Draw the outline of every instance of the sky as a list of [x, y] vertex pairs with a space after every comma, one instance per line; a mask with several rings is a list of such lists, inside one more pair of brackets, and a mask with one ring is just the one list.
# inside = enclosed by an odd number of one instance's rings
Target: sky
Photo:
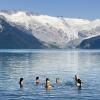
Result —
[[41, 14], [44, 14], [52, 16], [62, 16], [70, 18], [75, 18], [90, 19], [90, 20], [93, 19], [99, 19], [100, 17], [100, 0], [0, 0], [0, 10], [22, 10], [26, 11], [33, 12]]

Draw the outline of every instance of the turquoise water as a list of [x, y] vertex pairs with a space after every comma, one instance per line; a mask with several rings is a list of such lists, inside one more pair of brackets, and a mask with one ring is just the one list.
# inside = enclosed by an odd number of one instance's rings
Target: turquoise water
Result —
[[[99, 78], [100, 72], [100, 51], [98, 50], [0, 50], [0, 100], [100, 100], [100, 76]], [[79, 89], [75, 86], [74, 77], [75, 73], [79, 74], [82, 80], [82, 87], [83, 88]], [[53, 86], [53, 88], [49, 91], [48, 92], [45, 88], [45, 80], [47, 76], [50, 79]], [[20, 76], [24, 78], [24, 83], [23, 88], [20, 88], [19, 84], [18, 84]], [[36, 86], [35, 83], [35, 79], [36, 75], [40, 77], [40, 85]], [[56, 77], [57, 78], [59, 77], [63, 84], [59, 85], [58, 86], [55, 82]]]

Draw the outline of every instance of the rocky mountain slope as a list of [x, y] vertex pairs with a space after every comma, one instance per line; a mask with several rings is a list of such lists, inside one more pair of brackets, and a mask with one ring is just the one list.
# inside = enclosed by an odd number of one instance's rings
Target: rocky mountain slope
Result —
[[[4, 28], [2, 33], [2, 28], [5, 27], [4, 25], [0, 24], [0, 37], [2, 40], [0, 43], [4, 45], [2, 42], [2, 41], [6, 40], [1, 36], [3, 35], [10, 31], [12, 31], [11, 34], [12, 34], [15, 41], [16, 35], [20, 36], [19, 37], [19, 38], [23, 38], [22, 33], [26, 35], [27, 39], [26, 40], [30, 37], [31, 38], [33, 38], [37, 41], [35, 42], [31, 42], [33, 41], [28, 42], [27, 47], [29, 44], [29, 49], [30, 48], [74, 48], [78, 45], [86, 38], [90, 37], [94, 35], [99, 35], [100, 33], [100, 20], [98, 19], [90, 21], [91, 20], [79, 19], [69, 18], [59, 17], [61, 16], [54, 17], [46, 15], [42, 15], [33, 13], [29, 13], [24, 11], [6, 11], [2, 10], [4, 11], [0, 11], [0, 18], [4, 20], [10, 27], [13, 27], [10, 30], [5, 28]], [[22, 43], [16, 39], [16, 43], [18, 44]], [[15, 34], [16, 30], [20, 31]], [[34, 46], [30, 46], [32, 43], [33, 45]], [[7, 30], [6, 32], [4, 31]], [[38, 42], [37, 44], [35, 43]], [[7, 42], [9, 42], [8, 40]], [[1, 46], [0, 48], [2, 48]]]
[[43, 44], [37, 39], [35, 37], [28, 34], [20, 30], [13, 26], [12, 26], [4, 20], [0, 18], [0, 26], [1, 24], [0, 29], [0, 49], [32, 49], [32, 48], [36, 49], [40, 48], [44, 48]]

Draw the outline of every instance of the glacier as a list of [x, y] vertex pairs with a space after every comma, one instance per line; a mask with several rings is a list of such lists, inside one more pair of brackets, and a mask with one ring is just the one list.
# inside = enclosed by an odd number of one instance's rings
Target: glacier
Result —
[[[9, 24], [30, 35], [30, 34], [42, 42], [48, 48], [56, 47], [59, 48], [74, 48], [82, 41], [87, 38], [91, 37], [95, 35], [99, 35], [100, 33], [100, 19], [92, 20], [83, 19], [73, 18], [67, 18], [59, 16], [55, 17], [46, 15], [31, 13], [24, 11], [2, 11], [1, 9], [0, 14], [0, 18], [2, 18], [8, 22]], [[0, 25], [0, 29], [1, 28], [4, 26]]]

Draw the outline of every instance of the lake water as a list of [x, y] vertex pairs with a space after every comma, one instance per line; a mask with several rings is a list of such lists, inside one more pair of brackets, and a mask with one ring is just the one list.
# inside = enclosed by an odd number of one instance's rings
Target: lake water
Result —
[[[98, 50], [0, 50], [0, 100], [100, 100], [100, 51]], [[74, 77], [75, 74], [79, 74], [82, 80], [82, 88], [78, 89], [75, 84]], [[50, 79], [53, 86], [53, 88], [49, 91], [48, 92], [45, 88], [45, 81], [46, 77]], [[20, 76], [24, 78], [24, 83], [23, 88], [20, 88], [19, 84], [18, 84]], [[40, 76], [40, 85], [36, 86], [35, 84], [35, 80], [36, 76]], [[57, 78], [59, 77], [63, 84], [59, 85], [58, 86], [55, 82], [56, 77]]]

